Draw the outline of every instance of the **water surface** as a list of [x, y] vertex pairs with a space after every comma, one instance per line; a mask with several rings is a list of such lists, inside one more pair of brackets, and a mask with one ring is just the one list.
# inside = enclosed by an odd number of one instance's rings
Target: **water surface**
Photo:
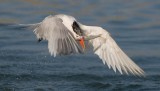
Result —
[[[160, 87], [160, 36], [160, 17], [160, 0], [136, 0], [132, 1], [124, 0], [100, 0], [102, 1], [94, 0], [83, 0], [79, 1], [67, 0], [53, 0], [55, 1], [47, 0], [0, 0], [0, 67], [0, 91], [107, 91], [159, 91]], [[47, 46], [47, 42], [37, 43], [35, 36], [32, 32], [25, 29], [21, 27], [14, 27], [9, 24], [28, 23], [36, 23], [41, 21], [47, 16], [51, 14], [60, 14], [58, 13], [68, 14], [74, 16], [82, 23], [88, 25], [95, 25], [100, 26], [108, 30], [119, 45], [146, 73], [146, 78], [142, 78], [130, 76], [124, 76], [117, 73], [116, 74], [106, 66], [104, 66], [101, 60], [97, 56], [93, 54], [64, 56], [55, 58], [50, 56], [48, 52]]]

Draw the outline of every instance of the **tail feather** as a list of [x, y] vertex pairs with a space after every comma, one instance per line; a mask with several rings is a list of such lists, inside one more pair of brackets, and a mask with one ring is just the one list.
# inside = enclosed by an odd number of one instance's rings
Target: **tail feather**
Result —
[[27, 28], [32, 29], [34, 29], [40, 25], [40, 23], [37, 23], [33, 24], [18, 24], [18, 26]]

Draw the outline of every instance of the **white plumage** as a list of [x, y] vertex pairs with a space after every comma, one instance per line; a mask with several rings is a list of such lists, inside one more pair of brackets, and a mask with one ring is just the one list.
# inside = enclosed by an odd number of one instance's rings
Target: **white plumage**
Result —
[[[118, 70], [121, 74], [125, 73], [126, 74], [131, 74], [135, 75], [142, 76], [144, 75], [144, 71], [138, 66], [121, 50], [117, 44], [112, 38], [108, 32], [104, 29], [100, 27], [94, 26], [87, 26], [80, 23], [73, 17], [71, 16], [60, 14], [61, 15], [57, 15], [53, 16], [51, 15], [47, 17], [41, 22], [40, 23], [31, 25], [33, 28], [34, 26], [34, 31], [38, 39], [41, 39], [48, 40], [48, 48], [50, 53], [55, 56], [58, 55], [67, 55], [75, 53], [83, 53], [84, 51], [83, 49], [77, 41], [82, 38], [92, 45], [94, 53], [99, 56], [99, 57], [103, 62], [104, 64], [108, 65], [109, 68], [113, 68], [114, 71]], [[73, 23], [76, 22], [81, 30], [82, 35], [76, 33], [73, 28]]]

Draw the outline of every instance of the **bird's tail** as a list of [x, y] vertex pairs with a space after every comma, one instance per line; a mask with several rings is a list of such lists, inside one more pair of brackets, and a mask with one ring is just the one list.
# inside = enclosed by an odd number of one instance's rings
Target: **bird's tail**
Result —
[[40, 25], [40, 23], [36, 23], [34, 24], [17, 24], [17, 26], [25, 28], [34, 29]]

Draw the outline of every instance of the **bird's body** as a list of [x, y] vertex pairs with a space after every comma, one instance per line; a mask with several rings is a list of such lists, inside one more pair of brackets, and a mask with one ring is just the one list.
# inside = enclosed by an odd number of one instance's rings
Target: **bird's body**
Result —
[[98, 55], [101, 60], [102, 60], [104, 64], [107, 64], [109, 68], [113, 68], [114, 71], [118, 70], [122, 75], [123, 73], [128, 74], [138, 75], [139, 76], [144, 75], [144, 71], [138, 66], [123, 52], [112, 38], [108, 32], [104, 29], [100, 27], [96, 26], [87, 26], [80, 23], [73, 17], [72, 16], [60, 14], [61, 15], [51, 15], [47, 17], [41, 22], [36, 24], [30, 25], [30, 26], [34, 27], [34, 31], [38, 39], [44, 40], [48, 40], [48, 48], [50, 53], [55, 56], [60, 55], [67, 55], [77, 53], [84, 53], [85, 44], [83, 42], [84, 40], [89, 43], [92, 47], [93, 48], [93, 52]]

